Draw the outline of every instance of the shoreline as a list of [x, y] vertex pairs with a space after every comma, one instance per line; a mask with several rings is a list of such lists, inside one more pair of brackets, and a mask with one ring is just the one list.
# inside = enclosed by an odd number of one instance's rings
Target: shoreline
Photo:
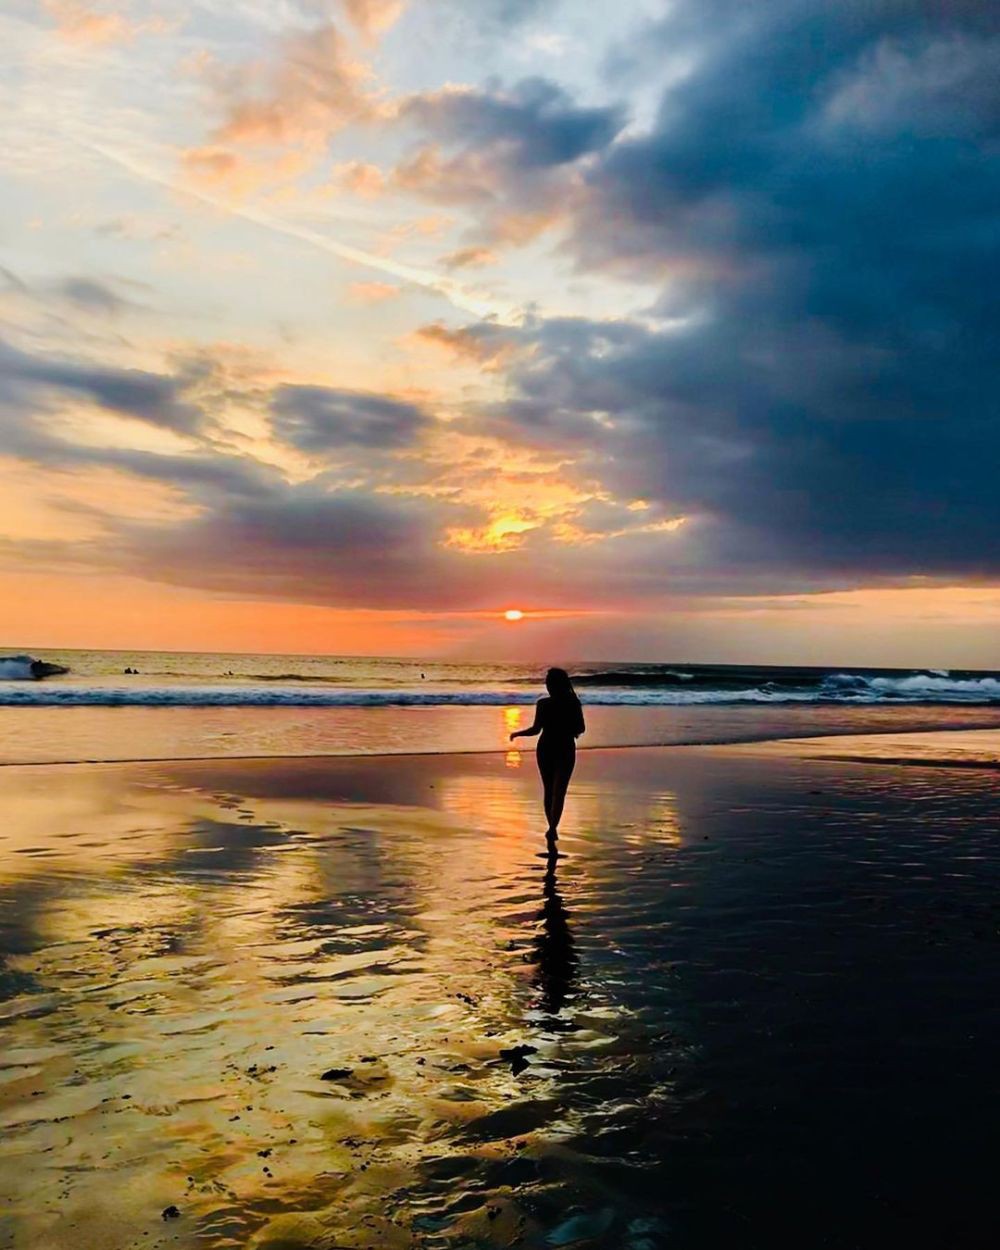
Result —
[[[972, 768], [1000, 768], [1000, 728], [995, 723], [901, 730], [888, 727], [860, 733], [856, 730], [770, 734], [758, 736], [743, 736], [727, 740], [708, 739], [679, 742], [654, 742], [589, 745], [578, 745], [578, 753], [697, 749], [718, 751], [763, 748], [767, 754], [794, 754], [793, 744], [803, 747], [848, 739], [881, 741], [902, 738], [909, 742], [946, 735], [952, 741], [971, 735], [992, 734], [996, 741], [997, 759], [890, 756], [871, 754], [822, 754], [806, 749], [798, 758], [829, 762]], [[138, 756], [125, 758], [84, 758], [41, 760], [0, 760], [0, 769], [166, 764], [283, 762], [287, 761], [437, 758], [457, 756], [506, 756], [515, 751], [520, 757], [534, 754], [534, 748], [497, 747], [462, 750], [362, 751]]]

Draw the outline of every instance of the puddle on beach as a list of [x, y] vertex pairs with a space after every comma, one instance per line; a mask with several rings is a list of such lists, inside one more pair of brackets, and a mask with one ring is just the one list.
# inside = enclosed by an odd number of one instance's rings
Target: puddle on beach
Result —
[[0, 1250], [124, 1250], [162, 1246], [292, 1250], [376, 1247], [664, 1248], [974, 1244], [994, 1145], [988, 1103], [997, 1020], [995, 778], [971, 772], [864, 767], [706, 752], [637, 750], [581, 756], [558, 861], [543, 858], [531, 755], [5, 770], [0, 780]]

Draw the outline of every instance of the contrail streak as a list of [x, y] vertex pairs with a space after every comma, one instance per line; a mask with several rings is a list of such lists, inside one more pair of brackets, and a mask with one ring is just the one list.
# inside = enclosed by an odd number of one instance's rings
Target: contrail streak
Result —
[[210, 194], [178, 182], [125, 154], [94, 143], [82, 142], [82, 146], [139, 178], [193, 199], [270, 231], [299, 241], [354, 264], [366, 267], [439, 294], [457, 308], [480, 318], [492, 318], [504, 324], [516, 324], [522, 320], [522, 311], [513, 305], [503, 306], [475, 295], [460, 284], [432, 272], [392, 260], [340, 242], [312, 229], [280, 219], [261, 209], [248, 205], [236, 206]]

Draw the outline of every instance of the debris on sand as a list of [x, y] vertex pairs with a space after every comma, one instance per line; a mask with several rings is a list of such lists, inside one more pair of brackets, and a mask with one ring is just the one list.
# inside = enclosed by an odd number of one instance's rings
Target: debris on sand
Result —
[[319, 1079], [325, 1081], [337, 1081], [347, 1079], [353, 1075], [353, 1069], [349, 1068], [332, 1068], [321, 1074]]
[[181, 1213], [176, 1205], [169, 1205], [161, 1212], [161, 1218], [166, 1221], [179, 1218]]

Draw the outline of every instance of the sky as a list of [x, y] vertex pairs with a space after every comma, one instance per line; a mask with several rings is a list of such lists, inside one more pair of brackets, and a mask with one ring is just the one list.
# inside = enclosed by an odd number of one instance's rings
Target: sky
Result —
[[0, 9], [3, 192], [0, 196], [0, 646], [166, 648], [474, 657], [1000, 666], [1000, 421], [997, 380], [1000, 176], [1000, 19], [991, 0], [620, 0], [613, 5], [580, 0], [5, 0]]

